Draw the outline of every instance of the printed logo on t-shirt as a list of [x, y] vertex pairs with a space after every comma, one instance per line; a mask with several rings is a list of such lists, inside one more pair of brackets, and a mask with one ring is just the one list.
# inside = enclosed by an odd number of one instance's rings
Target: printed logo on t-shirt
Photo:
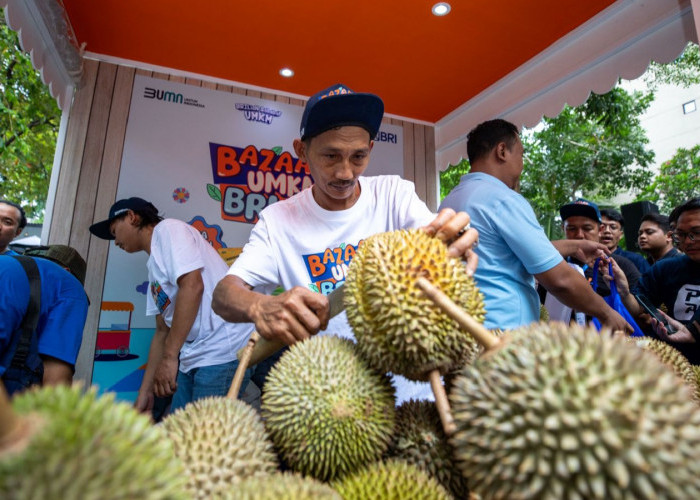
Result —
[[328, 248], [321, 252], [312, 254], [307, 254], [302, 256], [311, 280], [308, 287], [317, 292], [327, 295], [345, 281], [346, 276], [349, 264], [354, 256], [357, 248], [362, 242], [361, 240], [357, 246], [344, 243], [337, 247], [333, 248]]
[[156, 306], [162, 315], [164, 312], [171, 302], [170, 299], [161, 286], [157, 281], [155, 281], [150, 283], [150, 288], [152, 296]]
[[687, 321], [691, 319], [700, 306], [700, 285], [686, 284], [679, 289], [674, 306], [673, 314], [675, 319], [682, 321]]

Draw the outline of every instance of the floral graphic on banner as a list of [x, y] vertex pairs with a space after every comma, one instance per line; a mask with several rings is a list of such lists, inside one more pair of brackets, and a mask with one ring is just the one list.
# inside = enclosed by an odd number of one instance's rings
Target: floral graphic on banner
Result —
[[177, 187], [173, 192], [172, 196], [174, 201], [178, 203], [185, 203], [189, 200], [190, 194], [186, 188], [182, 187]]

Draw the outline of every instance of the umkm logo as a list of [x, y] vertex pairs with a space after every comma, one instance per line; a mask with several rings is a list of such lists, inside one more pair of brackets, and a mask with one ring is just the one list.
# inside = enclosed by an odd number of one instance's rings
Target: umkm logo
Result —
[[145, 98], [161, 100], [169, 102], [179, 103], [183, 104], [183, 94], [179, 93], [175, 93], [171, 91], [167, 91], [146, 87], [144, 93]]

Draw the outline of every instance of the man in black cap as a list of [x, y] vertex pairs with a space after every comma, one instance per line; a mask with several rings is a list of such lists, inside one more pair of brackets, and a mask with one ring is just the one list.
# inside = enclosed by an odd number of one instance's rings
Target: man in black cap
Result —
[[22, 390], [32, 385], [70, 383], [73, 377], [74, 367], [81, 344], [83, 331], [88, 309], [88, 300], [83, 288], [86, 269], [86, 263], [75, 249], [64, 245], [52, 245], [28, 250], [24, 256], [0, 255], [0, 351], [0, 374], [7, 390], [11, 394]]
[[[155, 396], [163, 398], [173, 395], [171, 411], [183, 407], [190, 402], [209, 396], [226, 396], [238, 364], [236, 351], [244, 346], [252, 330], [252, 325], [227, 323], [211, 311], [211, 299], [214, 288], [227, 271], [227, 265], [217, 252], [193, 226], [176, 219], [163, 219], [154, 205], [141, 198], [133, 197], [117, 201], [110, 209], [108, 218], [91, 226], [90, 232], [101, 239], [112, 240], [127, 253], [146, 252], [149, 256], [147, 263], [149, 287], [146, 313], [156, 317], [156, 330], [151, 344], [147, 366], [135, 405], [141, 411], [151, 411]], [[248, 376], [241, 387], [247, 386]]]
[[[312, 187], [264, 209], [243, 251], [216, 289], [214, 296], [214, 310], [228, 321], [253, 321], [261, 336], [291, 344], [322, 331], [352, 337], [344, 314], [330, 320], [327, 294], [344, 283], [347, 269], [358, 245], [370, 235], [391, 230], [422, 227], [430, 234], [448, 243], [450, 255], [466, 257], [468, 270], [473, 273], [477, 257], [469, 250], [478, 237], [474, 229], [461, 232], [470, 223], [467, 213], [444, 209], [437, 216], [417, 197], [413, 184], [397, 176], [363, 177], [383, 115], [383, 102], [377, 95], [356, 92], [341, 84], [337, 84], [312, 96], [307, 103], [301, 120], [300, 137], [293, 144], [297, 156], [307, 164], [314, 180]], [[424, 397], [430, 392], [426, 385], [412, 385], [403, 379], [398, 384], [398, 398]], [[267, 295], [280, 285], [286, 292], [276, 296]]]
[[[596, 203], [583, 198], [579, 198], [574, 201], [561, 206], [559, 210], [566, 238], [574, 240], [583, 239], [596, 242], [600, 242], [601, 225], [602, 221], [600, 211]], [[628, 259], [620, 255], [612, 254], [611, 258], [616, 261], [625, 274], [632, 289], [636, 287], [640, 274], [636, 266]], [[585, 276], [592, 281], [594, 262], [581, 262], [569, 257], [569, 261], [579, 265], [584, 269]], [[597, 293], [604, 297], [610, 295], [610, 289], [607, 283], [603, 278], [603, 273], [599, 271]]]

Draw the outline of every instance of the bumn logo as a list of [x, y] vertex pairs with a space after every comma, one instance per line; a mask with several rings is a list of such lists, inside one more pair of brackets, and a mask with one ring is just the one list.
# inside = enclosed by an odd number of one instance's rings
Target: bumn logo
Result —
[[170, 102], [178, 103], [183, 104], [183, 94], [179, 93], [146, 87], [144, 93], [144, 97], [150, 99], [155, 99]]

